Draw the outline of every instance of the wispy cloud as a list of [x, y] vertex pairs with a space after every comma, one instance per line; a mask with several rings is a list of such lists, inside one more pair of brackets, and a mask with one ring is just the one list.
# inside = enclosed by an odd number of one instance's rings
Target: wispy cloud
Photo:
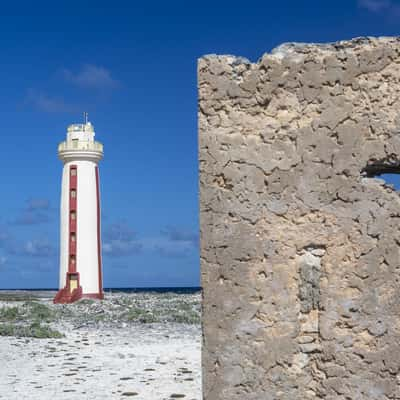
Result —
[[59, 113], [74, 112], [75, 108], [65, 102], [62, 98], [58, 97], [54, 97], [50, 96], [43, 92], [32, 88], [27, 91], [25, 98], [25, 104], [33, 107], [34, 109], [48, 113]]
[[48, 222], [51, 220], [50, 210], [51, 212], [50, 203], [47, 199], [34, 198], [28, 200], [26, 206], [22, 209], [20, 213], [12, 223], [12, 224], [17, 225], [35, 225]]
[[378, 12], [382, 10], [391, 6], [391, 1], [389, 0], [358, 0], [358, 2], [359, 6], [373, 12]]
[[33, 266], [34, 270], [36, 271], [45, 272], [47, 273], [51, 271], [54, 271], [56, 265], [58, 268], [58, 260], [54, 255], [56, 254], [52, 253], [53, 257], [51, 257], [47, 256], [40, 259], [40, 258], [35, 261], [37, 261]]
[[400, 16], [400, 5], [398, 2], [391, 0], [358, 0], [359, 7], [363, 8], [373, 13], [384, 13], [388, 16]]
[[103, 252], [107, 255], [118, 257], [130, 255], [140, 253], [143, 247], [141, 243], [137, 240], [136, 233], [124, 222], [120, 222], [108, 226], [104, 232]]
[[198, 246], [198, 236], [197, 232], [177, 227], [170, 226], [162, 230], [159, 235], [138, 238], [136, 232], [132, 230], [126, 222], [118, 222], [108, 226], [103, 233], [103, 251], [106, 256], [121, 257], [137, 254], [142, 252], [159, 254], [165, 257], [174, 258], [186, 257], [192, 254]]
[[112, 240], [114, 241], [105, 242], [103, 245], [103, 250], [106, 255], [115, 256], [117, 257], [131, 255], [140, 253], [142, 251], [142, 247], [141, 243], [133, 241]]
[[120, 86], [120, 82], [112, 77], [112, 75], [110, 71], [104, 67], [91, 64], [85, 64], [78, 72], [74, 72], [69, 69], [63, 69], [62, 73], [66, 81], [83, 88], [92, 89], [112, 89], [116, 88]]
[[193, 244], [189, 242], [175, 241], [165, 240], [159, 239], [157, 243], [155, 244], [154, 249], [156, 252], [165, 257], [172, 258], [179, 258], [186, 257], [193, 253]]
[[41, 212], [31, 212], [25, 211], [14, 220], [13, 223], [15, 225], [36, 225], [49, 222], [50, 221], [50, 217], [46, 214]]
[[21, 255], [24, 255], [38, 257], [47, 257], [51, 256], [55, 254], [55, 249], [52, 243], [51, 243], [46, 239], [32, 239], [34, 240], [29, 240], [23, 244], [22, 248], [17, 252]]
[[126, 222], [117, 222], [110, 225], [108, 225], [104, 232], [104, 238], [107, 240], [116, 240], [131, 241], [135, 239], [136, 239], [136, 232], [132, 230]]
[[50, 203], [48, 199], [38, 198], [32, 198], [27, 201], [27, 209], [30, 210], [49, 210], [50, 208]]
[[0, 226], [0, 248], [2, 248], [6, 247], [7, 243], [11, 240], [11, 236], [7, 229], [3, 226]]
[[198, 246], [199, 240], [199, 238], [198, 233], [193, 231], [182, 228], [169, 226], [160, 232], [172, 242], [177, 242], [190, 244], [194, 246], [194, 247]]
[[198, 246], [199, 241], [197, 232], [179, 227], [169, 226], [161, 231], [161, 236], [143, 239], [143, 245], [145, 249], [159, 254], [164, 257], [173, 258], [182, 258], [191, 255]]
[[8, 226], [2, 225], [1, 223], [0, 228], [0, 247], [6, 255], [8, 254], [12, 254], [13, 250], [15, 246], [15, 239], [11, 233]]
[[5, 244], [4, 249], [6, 255], [14, 256], [43, 257], [50, 257], [56, 255], [56, 249], [51, 241], [46, 238], [32, 239], [24, 240], [26, 241], [20, 240], [18, 241], [12, 238]]

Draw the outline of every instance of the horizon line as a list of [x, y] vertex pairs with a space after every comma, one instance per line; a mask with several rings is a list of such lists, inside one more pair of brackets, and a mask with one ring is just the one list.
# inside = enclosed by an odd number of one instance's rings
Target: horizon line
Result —
[[[114, 290], [123, 289], [121, 290], [131, 289], [129, 290], [138, 289], [196, 289], [200, 290], [203, 288], [200, 286], [136, 286], [138, 287], [133, 286], [131, 287], [108, 287], [103, 289], [103, 291]], [[52, 288], [46, 287], [48, 288], [0, 288], [0, 291], [15, 290], [32, 290], [39, 291], [41, 290], [56, 291], [59, 289], [57, 288]]]

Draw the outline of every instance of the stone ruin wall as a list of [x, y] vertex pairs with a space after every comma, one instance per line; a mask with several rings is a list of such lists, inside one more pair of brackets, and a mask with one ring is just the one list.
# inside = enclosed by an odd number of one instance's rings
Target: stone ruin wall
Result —
[[377, 178], [381, 172], [400, 172], [400, 38], [365, 38], [325, 45], [285, 44], [253, 63], [239, 57], [210, 55], [200, 59], [198, 64], [201, 253], [201, 270], [203, 291], [203, 379], [205, 400], [400, 399], [400, 194]]

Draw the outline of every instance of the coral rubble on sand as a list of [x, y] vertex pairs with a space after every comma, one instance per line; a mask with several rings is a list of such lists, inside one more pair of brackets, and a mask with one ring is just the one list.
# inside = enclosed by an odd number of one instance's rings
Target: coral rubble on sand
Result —
[[53, 305], [50, 294], [37, 298], [30, 293], [26, 296], [0, 293], [0, 357], [2, 364], [0, 371], [0, 398], [9, 400], [25, 398], [46, 400], [55, 396], [59, 399], [118, 399], [133, 396], [142, 399], [174, 398], [201, 399], [200, 370], [200, 294], [153, 293], [107, 294], [105, 301], [83, 300], [71, 305]]

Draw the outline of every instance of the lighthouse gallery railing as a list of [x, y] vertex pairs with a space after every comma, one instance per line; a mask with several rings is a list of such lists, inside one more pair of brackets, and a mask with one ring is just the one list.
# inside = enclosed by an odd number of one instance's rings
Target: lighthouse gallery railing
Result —
[[58, 151], [83, 150], [85, 150], [103, 152], [103, 144], [95, 141], [93, 142], [77, 141], [74, 140], [70, 141], [65, 141], [61, 142], [58, 146]]

